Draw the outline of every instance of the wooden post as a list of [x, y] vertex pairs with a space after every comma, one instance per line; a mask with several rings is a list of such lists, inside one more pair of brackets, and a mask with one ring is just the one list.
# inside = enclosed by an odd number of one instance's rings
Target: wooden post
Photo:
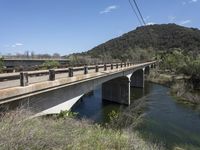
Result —
[[98, 72], [99, 70], [99, 66], [97, 64], [95, 67], [95, 72]]
[[68, 73], [69, 77], [73, 77], [73, 68], [71, 66], [68, 71], [69, 75]]
[[123, 63], [121, 63], [121, 69], [123, 67]]
[[88, 66], [85, 65], [84, 68], [84, 74], [88, 74]]
[[55, 70], [54, 69], [50, 69], [49, 72], [49, 79], [50, 81], [54, 81], [55, 79]]
[[104, 65], [104, 71], [108, 70], [107, 69], [107, 65], [105, 63]]
[[116, 65], [116, 68], [118, 68], [118, 62]]
[[28, 73], [26, 72], [20, 72], [20, 86], [28, 86]]
[[111, 64], [111, 70], [113, 70], [113, 64]]

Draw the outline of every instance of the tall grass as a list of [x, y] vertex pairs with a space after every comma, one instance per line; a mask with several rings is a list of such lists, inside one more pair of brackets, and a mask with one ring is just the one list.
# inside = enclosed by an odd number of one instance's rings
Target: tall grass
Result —
[[32, 115], [29, 111], [23, 109], [19, 109], [21, 110], [14, 111], [1, 115], [0, 122], [0, 150], [21, 150], [25, 149], [36, 150], [44, 150], [46, 149], [51, 150], [74, 149], [78, 150], [99, 149], [126, 149], [151, 150], [162, 149], [162, 147], [146, 142], [139, 137], [137, 133], [127, 130], [119, 130], [108, 128], [103, 127], [97, 124], [94, 124], [86, 120], [76, 120], [72, 118], [57, 119], [49, 117], [43, 117], [28, 119], [27, 118]]
[[200, 93], [198, 92], [194, 92], [196, 91], [190, 89], [193, 89], [190, 84], [188, 84], [183, 81], [179, 81], [172, 85], [171, 90], [171, 91], [174, 95], [178, 97], [182, 100], [189, 102], [193, 104], [200, 104]]

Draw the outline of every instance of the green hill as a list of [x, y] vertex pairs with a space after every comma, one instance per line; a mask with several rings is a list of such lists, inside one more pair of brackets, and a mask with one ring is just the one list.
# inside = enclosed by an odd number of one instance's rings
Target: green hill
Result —
[[119, 37], [106, 42], [82, 54], [91, 56], [92, 58], [111, 59], [118, 59], [122, 60], [133, 59], [142, 60], [149, 59], [155, 56], [155, 52], [162, 52], [171, 51], [175, 48], [178, 48], [182, 50], [186, 53], [189, 53], [195, 55], [200, 52], [200, 30], [193, 28], [189, 28], [181, 26], [174, 24], [163, 24], [159, 25], [152, 25], [139, 27], [134, 30], [123, 35]]

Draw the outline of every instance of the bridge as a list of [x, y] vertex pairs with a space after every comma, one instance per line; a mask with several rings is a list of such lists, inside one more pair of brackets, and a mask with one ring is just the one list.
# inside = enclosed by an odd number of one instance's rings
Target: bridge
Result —
[[[131, 86], [144, 88], [144, 75], [149, 73], [150, 69], [156, 66], [156, 61], [150, 61], [152, 62], [138, 63], [140, 64], [124, 63], [106, 64], [102, 65], [86, 66], [70, 68], [45, 70], [39, 71], [26, 72], [14, 73], [0, 74], [0, 105], [8, 105], [14, 102], [18, 104], [25, 101], [27, 105], [35, 110], [37, 115], [53, 114], [58, 113], [62, 110], [70, 110], [73, 105], [85, 94], [93, 90], [98, 86], [101, 85], [102, 89], [102, 99], [126, 105], [130, 105], [130, 88]], [[31, 97], [48, 92], [56, 94], [55, 98], [51, 96], [51, 100], [47, 98], [36, 100], [29, 98]], [[61, 98], [63, 95], [59, 95], [58, 89], [63, 89], [66, 96], [67, 97]]]
[[25, 69], [28, 68], [37, 66], [41, 65], [46, 61], [52, 60], [55, 61], [59, 62], [62, 65], [67, 65], [69, 64], [69, 60], [65, 59], [44, 59], [40, 58], [42, 59], [37, 58], [39, 59], [35, 58], [5, 58], [3, 59], [4, 63], [4, 66], [7, 68], [13, 68], [11, 69], [19, 68], [21, 67]]

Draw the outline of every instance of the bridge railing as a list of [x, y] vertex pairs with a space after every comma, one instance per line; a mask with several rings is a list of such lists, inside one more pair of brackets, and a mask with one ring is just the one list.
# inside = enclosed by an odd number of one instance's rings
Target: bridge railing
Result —
[[103, 68], [104, 72], [105, 71], [109, 69], [110, 70], [127, 67], [133, 65], [133, 63], [125, 62], [127, 63], [111, 63], [107, 64], [95, 65], [87, 66], [87, 65], [79, 67], [73, 67], [58, 69], [43, 70], [37, 71], [31, 71], [25, 72], [27, 71], [15, 73], [0, 74], [0, 80], [1, 82], [5, 81], [12, 80], [20, 79], [20, 85], [23, 86], [27, 86], [29, 83], [29, 77], [40, 76], [49, 75], [49, 81], [54, 81], [56, 78], [56, 74], [68, 73], [68, 77], [73, 77], [75, 72], [82, 71], [83, 71], [83, 74], [89, 74], [87, 73], [91, 70], [94, 70], [95, 72], [99, 72], [99, 70]]

